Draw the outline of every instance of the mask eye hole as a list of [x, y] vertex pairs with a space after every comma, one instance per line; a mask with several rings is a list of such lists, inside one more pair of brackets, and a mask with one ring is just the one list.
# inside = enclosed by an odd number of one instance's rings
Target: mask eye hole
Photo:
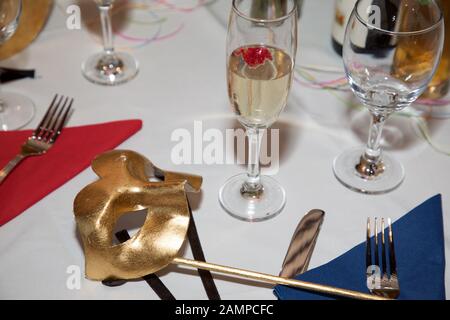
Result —
[[143, 209], [141, 210], [128, 212], [122, 215], [116, 222], [115, 226], [113, 230], [113, 245], [117, 245], [121, 243], [114, 234], [123, 230], [127, 230], [130, 236], [133, 237], [140, 229], [143, 226], [147, 216], [147, 209]]

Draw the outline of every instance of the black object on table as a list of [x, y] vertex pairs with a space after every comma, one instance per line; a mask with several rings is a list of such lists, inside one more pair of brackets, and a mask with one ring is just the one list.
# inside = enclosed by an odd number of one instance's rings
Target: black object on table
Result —
[[8, 68], [0, 67], [0, 83], [4, 83], [25, 78], [35, 78], [35, 70], [23, 70]]

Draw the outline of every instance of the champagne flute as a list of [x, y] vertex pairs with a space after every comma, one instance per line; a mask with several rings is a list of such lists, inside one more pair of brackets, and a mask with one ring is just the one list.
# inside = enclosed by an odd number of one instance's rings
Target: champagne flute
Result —
[[354, 94], [370, 110], [372, 121], [367, 146], [363, 148], [355, 148], [343, 153], [334, 160], [333, 168], [335, 176], [346, 187], [359, 192], [371, 194], [379, 194], [388, 192], [398, 187], [404, 179], [404, 169], [400, 162], [382, 152], [380, 144], [384, 123], [391, 114], [408, 106], [422, 94], [431, 80], [437, 68], [443, 48], [444, 24], [441, 10], [434, 0], [358, 0], [346, 29], [343, 53], [344, 64], [348, 80]]
[[[0, 92], [0, 130], [5, 131], [14, 130], [22, 127], [28, 123], [34, 116], [35, 112], [34, 104], [30, 99], [20, 94], [8, 92]], [[16, 30], [17, 30], [22, 9], [22, 0], [0, 0], [0, 46], [12, 37]]]
[[90, 81], [97, 84], [106, 85], [116, 85], [124, 83], [134, 78], [138, 72], [138, 63], [133, 56], [123, 52], [116, 52], [114, 49], [111, 12], [114, 0], [94, 0], [99, 8], [102, 28], [104, 51], [88, 58], [82, 65], [82, 71], [84, 76]]
[[[273, 178], [260, 175], [259, 161], [261, 140], [265, 129], [275, 122], [286, 104], [292, 82], [297, 45], [297, 9], [295, 0], [270, 1], [250, 0], [233, 0], [228, 29], [227, 44], [227, 65], [228, 93], [232, 107], [240, 123], [245, 127], [249, 145], [248, 172], [230, 178], [220, 190], [219, 195], [219, 200], [223, 208], [231, 215], [239, 219], [247, 221], [260, 221], [273, 217], [283, 209], [286, 198], [284, 189]], [[272, 5], [267, 5], [269, 1]]]

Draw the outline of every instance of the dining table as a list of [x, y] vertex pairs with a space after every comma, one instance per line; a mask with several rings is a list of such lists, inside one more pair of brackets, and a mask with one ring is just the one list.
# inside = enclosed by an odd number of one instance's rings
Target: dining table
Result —
[[[272, 175], [285, 189], [287, 202], [280, 215], [266, 221], [250, 223], [233, 218], [222, 209], [218, 200], [218, 191], [227, 179], [246, 170], [244, 161], [225, 161], [226, 155], [233, 152], [225, 142], [227, 131], [241, 128], [230, 106], [227, 92], [226, 53], [227, 21], [231, 0], [141, 0], [117, 1], [117, 10], [113, 15], [116, 50], [129, 51], [139, 62], [139, 72], [135, 79], [117, 86], [100, 86], [87, 81], [81, 73], [81, 63], [90, 55], [102, 49], [98, 12], [93, 1], [56, 0], [43, 31], [28, 48], [1, 62], [2, 67], [36, 70], [36, 76], [2, 84], [2, 90], [20, 93], [30, 98], [36, 106], [36, 115], [24, 129], [35, 129], [55, 93], [74, 97], [74, 111], [68, 122], [69, 127], [129, 119], [142, 119], [143, 128], [117, 148], [139, 152], [162, 169], [200, 175], [204, 178], [201, 192], [189, 196], [197, 229], [207, 262], [278, 275], [292, 236], [299, 221], [311, 209], [323, 209], [325, 217], [310, 264], [310, 269], [327, 263], [365, 240], [367, 217], [390, 217], [394, 222], [427, 199], [437, 194], [442, 195], [446, 258], [450, 256], [450, 152], [450, 122], [447, 117], [424, 117], [428, 135], [423, 135], [415, 117], [394, 115], [388, 121], [383, 142], [385, 149], [404, 164], [406, 177], [400, 188], [388, 193], [377, 195], [361, 194], [345, 188], [335, 177], [332, 169], [333, 159], [344, 150], [366, 143], [369, 120], [367, 109], [354, 107], [351, 91], [332, 90], [313, 84], [309, 75], [323, 82], [345, 76], [342, 58], [331, 46], [331, 30], [334, 18], [334, 3], [328, 0], [305, 0], [299, 18], [298, 47], [296, 59], [297, 71], [286, 107], [272, 128], [274, 144], [271, 165], [263, 166], [263, 173]], [[74, 198], [80, 190], [97, 179], [92, 169], [88, 168], [0, 228], [0, 299], [158, 299], [156, 293], [143, 281], [132, 281], [113, 287], [85, 278], [83, 249], [73, 213]], [[180, 266], [170, 266], [156, 273], [177, 299], [208, 299], [196, 270]], [[215, 274], [215, 282], [222, 299], [276, 300], [272, 285]], [[121, 218], [116, 224], [134, 234], [145, 219], [145, 212], [138, 212]], [[222, 133], [224, 153], [212, 158], [205, 156], [211, 140], [208, 131]], [[180, 158], [178, 152], [182, 135], [192, 150]], [[187, 242], [180, 251], [180, 257], [193, 258]], [[447, 269], [445, 278], [446, 292], [450, 297], [450, 274]], [[445, 115], [446, 106], [432, 106]]]

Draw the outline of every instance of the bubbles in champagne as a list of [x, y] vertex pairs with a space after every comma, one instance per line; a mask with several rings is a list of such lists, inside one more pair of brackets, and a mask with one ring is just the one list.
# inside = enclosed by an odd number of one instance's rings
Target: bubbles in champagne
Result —
[[292, 80], [292, 76], [293, 62], [290, 56], [283, 51], [277, 48], [265, 46], [248, 46], [237, 49], [231, 54], [228, 64], [228, 88], [230, 100], [235, 112], [238, 116], [239, 121], [246, 126], [251, 127], [267, 127], [275, 121], [286, 104]]

